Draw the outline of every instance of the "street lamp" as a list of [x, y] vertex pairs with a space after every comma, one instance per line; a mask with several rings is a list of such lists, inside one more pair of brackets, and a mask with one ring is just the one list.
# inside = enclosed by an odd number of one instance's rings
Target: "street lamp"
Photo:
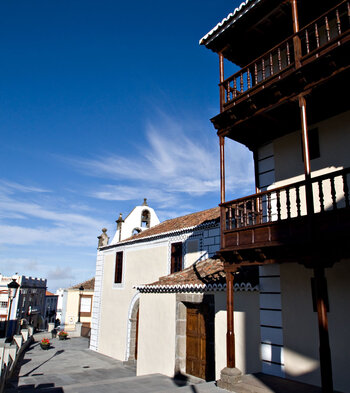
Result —
[[78, 322], [80, 323], [81, 306], [81, 299], [84, 289], [85, 288], [81, 285], [79, 288], [79, 302], [78, 317]]
[[11, 311], [13, 299], [16, 297], [18, 289], [20, 285], [15, 281], [17, 280], [13, 278], [11, 282], [7, 285], [8, 289], [8, 296], [10, 304], [9, 303], [9, 308], [7, 320], [6, 333], [6, 337], [8, 336], [9, 320], [10, 322], [11, 315]]

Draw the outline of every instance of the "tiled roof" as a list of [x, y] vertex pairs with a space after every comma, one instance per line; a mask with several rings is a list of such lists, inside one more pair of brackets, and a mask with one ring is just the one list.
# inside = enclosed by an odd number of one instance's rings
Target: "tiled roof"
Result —
[[45, 296], [58, 296], [54, 294], [53, 293], [46, 290]]
[[210, 209], [175, 218], [167, 220], [151, 228], [145, 230], [137, 234], [118, 243], [117, 245], [132, 241], [169, 233], [180, 231], [184, 229], [209, 226], [219, 221], [220, 215], [220, 207], [216, 207]]
[[[191, 292], [198, 292], [218, 290], [225, 290], [226, 286], [226, 276], [223, 267], [223, 263], [221, 260], [208, 258], [209, 259], [195, 263], [191, 266], [181, 271], [162, 277], [154, 283], [136, 286], [136, 288], [141, 292], [182, 292], [186, 291]], [[257, 268], [252, 268], [241, 268], [235, 276], [234, 284], [235, 290], [258, 290], [258, 275]]]
[[71, 289], [79, 289], [81, 285], [82, 286], [84, 287], [84, 290], [93, 290], [95, 285], [95, 277], [91, 278], [91, 279], [78, 284], [70, 288]]
[[231, 13], [214, 27], [213, 29], [200, 39], [199, 44], [207, 45], [211, 40], [215, 38], [234, 23], [254, 6], [261, 1], [259, 0], [245, 0]]

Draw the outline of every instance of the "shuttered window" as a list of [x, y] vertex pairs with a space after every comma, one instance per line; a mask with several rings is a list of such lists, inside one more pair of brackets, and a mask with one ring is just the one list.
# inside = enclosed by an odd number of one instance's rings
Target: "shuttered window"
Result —
[[114, 283], [120, 283], [122, 282], [122, 278], [123, 260], [123, 252], [117, 252], [116, 255], [115, 268], [115, 272]]
[[173, 243], [171, 246], [171, 273], [174, 273], [179, 271], [182, 270], [182, 244], [181, 242], [179, 243]]

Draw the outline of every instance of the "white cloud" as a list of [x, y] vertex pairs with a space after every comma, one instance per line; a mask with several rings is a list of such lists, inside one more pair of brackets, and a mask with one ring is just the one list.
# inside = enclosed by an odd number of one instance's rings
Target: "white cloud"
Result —
[[[158, 202], [169, 203], [168, 207], [173, 206], [181, 201], [181, 194], [193, 197], [199, 197], [210, 193], [219, 192], [219, 157], [218, 138], [207, 129], [185, 129], [181, 124], [162, 114], [158, 120], [148, 124], [146, 128], [146, 141], [139, 150], [137, 155], [130, 156], [129, 152], [122, 155], [105, 154], [103, 159], [68, 159], [69, 163], [74, 165], [88, 175], [110, 179], [122, 184], [100, 186], [98, 190], [88, 193], [92, 196], [101, 199], [122, 201], [139, 199], [145, 195]], [[234, 143], [227, 143], [226, 156], [227, 190], [232, 193], [242, 190], [252, 189], [253, 179], [252, 155], [244, 146]]]
[[2, 179], [0, 179], [0, 191], [4, 192], [5, 193], [10, 193], [10, 194], [14, 192], [14, 190], [26, 193], [48, 193], [52, 191], [38, 187], [21, 184]]

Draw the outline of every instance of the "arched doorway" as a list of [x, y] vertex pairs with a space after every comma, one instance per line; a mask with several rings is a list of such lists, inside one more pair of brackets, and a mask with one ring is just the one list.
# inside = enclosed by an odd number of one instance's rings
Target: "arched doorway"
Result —
[[129, 361], [133, 361], [137, 360], [138, 335], [139, 310], [139, 293], [136, 298], [134, 297], [130, 305], [129, 311], [128, 330], [128, 337], [127, 354], [126, 359]]

